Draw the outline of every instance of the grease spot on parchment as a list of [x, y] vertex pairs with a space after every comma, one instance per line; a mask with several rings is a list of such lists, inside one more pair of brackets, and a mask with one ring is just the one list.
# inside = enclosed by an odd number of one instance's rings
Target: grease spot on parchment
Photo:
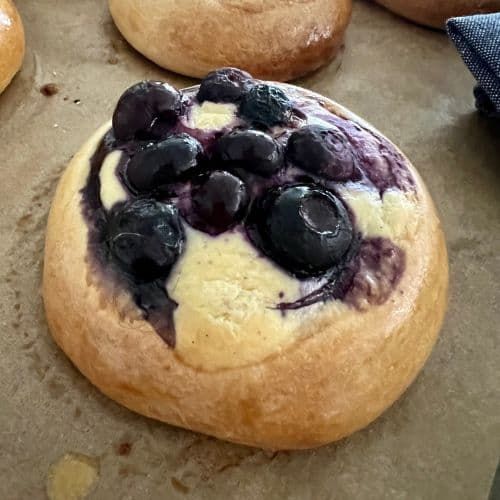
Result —
[[174, 489], [180, 492], [181, 493], [186, 494], [190, 492], [190, 488], [175, 477], [171, 477], [171, 483]]
[[51, 379], [50, 379], [47, 384], [47, 388], [50, 396], [54, 399], [58, 399], [62, 396], [63, 396], [66, 391], [66, 387], [55, 377]]
[[50, 366], [39, 353], [38, 351], [28, 350], [26, 354], [31, 360], [31, 366], [40, 381], [44, 380], [48, 370], [49, 370]]
[[136, 476], [141, 476], [146, 477], [148, 476], [148, 472], [143, 470], [139, 467], [135, 465], [131, 464], [126, 464], [128, 465], [121, 466], [118, 470], [118, 472], [121, 477]]
[[68, 453], [50, 467], [47, 479], [47, 493], [49, 500], [80, 500], [85, 498], [91, 491], [95, 485], [99, 476], [99, 463], [97, 459], [80, 454], [72, 453]]
[[[195, 489], [199, 483], [209, 481], [229, 470], [241, 467], [266, 466], [281, 456], [281, 452], [271, 452], [219, 441], [214, 438], [199, 435], [190, 443], [181, 449], [176, 459], [177, 468], [175, 480], [180, 482], [190, 490]], [[173, 488], [177, 489], [171, 480]], [[283, 456], [287, 455], [283, 451]]]

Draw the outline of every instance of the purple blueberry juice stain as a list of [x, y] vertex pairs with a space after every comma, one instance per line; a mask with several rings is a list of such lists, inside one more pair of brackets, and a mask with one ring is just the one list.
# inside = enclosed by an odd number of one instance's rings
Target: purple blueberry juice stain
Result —
[[[126, 144], [116, 149], [115, 138], [110, 130], [101, 141], [96, 151], [90, 160], [90, 171], [86, 185], [82, 191], [82, 201], [83, 213], [88, 225], [89, 232], [88, 241], [90, 264], [96, 274], [100, 274], [104, 280], [112, 280], [129, 292], [135, 303], [142, 312], [144, 317], [152, 326], [161, 338], [171, 347], [175, 348], [175, 328], [173, 315], [178, 304], [169, 297], [166, 290], [166, 278], [162, 277], [144, 282], [125, 272], [112, 257], [108, 243], [108, 216], [101, 203], [100, 196], [100, 169], [104, 160], [109, 153], [117, 149], [130, 153], [132, 148]], [[118, 176], [122, 177], [128, 158], [124, 153], [117, 168]]]
[[[183, 226], [189, 225], [214, 237], [221, 237], [226, 231], [238, 231], [267, 259], [302, 282], [303, 297], [291, 302], [284, 301], [286, 292], [280, 291], [275, 308], [283, 313], [336, 299], [363, 311], [367, 304], [377, 305], [385, 302], [399, 282], [405, 268], [405, 253], [387, 238], [363, 238], [357, 229], [354, 215], [339, 195], [338, 186], [348, 182], [361, 184], [382, 194], [386, 189], [415, 190], [415, 184], [402, 155], [386, 140], [374, 132], [328, 111], [320, 101], [302, 96], [288, 87], [268, 88], [245, 73], [223, 69], [221, 74], [213, 74], [202, 84], [203, 96], [193, 88], [180, 93], [168, 86], [160, 88], [157, 83], [134, 86], [125, 93], [113, 115], [121, 133], [117, 139], [112, 129], [106, 133], [90, 161], [90, 173], [82, 194], [82, 210], [89, 228], [88, 255], [94, 270], [129, 292], [143, 316], [170, 347], [176, 347], [174, 313], [178, 304], [169, 297], [166, 286], [170, 271], [185, 247]], [[188, 118], [192, 107], [210, 96], [215, 99], [238, 106], [239, 114], [228, 127], [218, 130], [193, 129]], [[107, 155], [116, 149], [122, 152], [116, 173], [130, 198], [105, 211], [100, 199], [100, 169]], [[147, 115], [140, 107], [151, 104]], [[134, 130], [127, 131], [127, 119]]]
[[[395, 188], [404, 191], [415, 191], [415, 182], [406, 165], [406, 161], [402, 154], [384, 137], [372, 130], [335, 114], [329, 111], [322, 102], [312, 98], [305, 98], [295, 91], [293, 93], [296, 98], [296, 108], [299, 116], [314, 124], [330, 124], [341, 130], [349, 141], [357, 158], [357, 165], [363, 175], [361, 182], [376, 187], [381, 195], [388, 189]], [[360, 181], [355, 178], [347, 180]]]
[[343, 297], [345, 302], [361, 310], [365, 308], [367, 304], [374, 305], [381, 305], [386, 301], [399, 282], [404, 272], [406, 264], [406, 256], [404, 251], [392, 243], [389, 239], [379, 237], [362, 240], [355, 264], [358, 271], [354, 275]]

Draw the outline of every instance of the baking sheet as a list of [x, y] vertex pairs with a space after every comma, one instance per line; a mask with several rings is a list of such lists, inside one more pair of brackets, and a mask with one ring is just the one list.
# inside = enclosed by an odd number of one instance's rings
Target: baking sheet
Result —
[[[477, 117], [471, 97], [472, 79], [444, 34], [414, 26], [365, 1], [356, 2], [341, 65], [337, 62], [298, 83], [337, 100], [371, 122], [406, 151], [426, 181], [441, 214], [449, 246], [451, 270], [451, 293], [449, 310], [441, 338], [423, 372], [403, 397], [370, 427], [341, 442], [312, 451], [271, 453], [226, 443], [164, 425], [131, 413], [104, 397], [77, 372], [48, 336], [40, 295], [43, 238], [48, 208], [58, 178], [67, 161], [94, 129], [109, 118], [117, 98], [128, 85], [145, 78], [164, 79], [177, 86], [188, 86], [194, 81], [165, 72], [142, 58], [124, 42], [112, 23], [104, 0], [17, 0], [25, 24], [28, 49], [23, 70], [0, 99], [0, 206], [1, 210], [0, 273], [2, 338], [0, 350], [0, 499], [45, 498], [47, 485], [54, 487], [54, 474], [66, 472], [71, 484], [71, 474], [96, 471], [88, 476], [91, 499], [358, 499], [486, 499], [500, 451], [499, 337], [500, 173], [499, 163], [500, 127]], [[58, 93], [47, 97], [38, 90], [45, 84], [54, 83]]]

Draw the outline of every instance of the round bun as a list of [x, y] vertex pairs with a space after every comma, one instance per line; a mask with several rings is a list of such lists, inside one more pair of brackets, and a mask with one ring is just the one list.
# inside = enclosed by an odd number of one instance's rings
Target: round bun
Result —
[[214, 69], [225, 66], [235, 66], [247, 71], [259, 78], [286, 81], [296, 78], [315, 70], [329, 62], [340, 49], [351, 14], [352, 0], [275, 0], [271, 2], [260, 0], [226, 0], [222, 3], [203, 0], [109, 0], [109, 8], [117, 27], [132, 46], [157, 64], [169, 70], [193, 77], [202, 77]]
[[25, 42], [23, 26], [20, 16], [15, 6], [11, 0], [0, 0], [0, 94], [4, 90], [21, 67], [24, 56], [25, 48]]
[[392, 11], [415, 22], [432, 27], [443, 29], [447, 20], [453, 17], [476, 14], [480, 14], [496, 12], [500, 11], [500, 0], [398, 0], [375, 0], [380, 4]]
[[[361, 224], [386, 231], [406, 254], [405, 270], [388, 300], [377, 304], [367, 303], [362, 307], [351, 307], [336, 299], [283, 315], [258, 301], [267, 288], [292, 286], [297, 280], [252, 252], [250, 244], [231, 247], [231, 232], [224, 238], [193, 236], [169, 279], [169, 288], [178, 304], [175, 319], [177, 341], [175, 348], [169, 347], [142, 316], [127, 294], [104, 278], [89, 255], [89, 227], [84, 215], [82, 189], [87, 183], [91, 161], [104, 135], [110, 129], [110, 122], [99, 129], [73, 158], [61, 179], [51, 209], [47, 228], [43, 284], [43, 295], [48, 323], [55, 341], [89, 380], [111, 398], [134, 411], [159, 420], [235, 442], [276, 450], [308, 448], [338, 440], [369, 424], [398, 398], [413, 381], [432, 350], [443, 319], [447, 299], [448, 265], [444, 238], [434, 205], [419, 175], [406, 158], [401, 157], [412, 180], [413, 194], [398, 206], [398, 193], [387, 194], [387, 212], [377, 220], [369, 201], [351, 205]], [[355, 122], [354, 128], [382, 137], [371, 126], [331, 100], [289, 85], [282, 85], [285, 90], [311, 100], [339, 116]], [[287, 329], [292, 324], [298, 325], [292, 334]]]

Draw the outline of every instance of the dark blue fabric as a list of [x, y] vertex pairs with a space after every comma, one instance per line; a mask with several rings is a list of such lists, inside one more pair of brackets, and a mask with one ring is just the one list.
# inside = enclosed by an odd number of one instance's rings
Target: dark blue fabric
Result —
[[496, 472], [491, 489], [490, 493], [489, 500], [500, 500], [500, 463], [499, 461]]
[[456, 46], [465, 63], [478, 82], [478, 87], [474, 92], [478, 109], [486, 114], [500, 116], [500, 13], [492, 14], [468, 16], [449, 19], [447, 23], [447, 33]]

